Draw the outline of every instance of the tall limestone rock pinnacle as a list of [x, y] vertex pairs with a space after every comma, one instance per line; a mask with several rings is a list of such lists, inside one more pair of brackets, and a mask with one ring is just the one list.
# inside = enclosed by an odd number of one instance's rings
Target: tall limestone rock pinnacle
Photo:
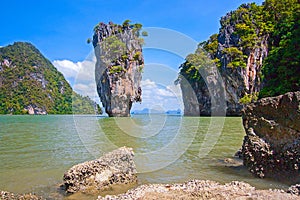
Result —
[[[269, 35], [262, 32], [259, 26], [254, 25], [248, 30], [249, 16], [250, 20], [254, 12], [253, 9], [258, 7], [252, 4], [244, 4], [235, 11], [229, 13], [220, 20], [221, 27], [218, 34], [212, 35], [209, 40], [201, 43], [195, 53], [187, 56], [186, 62], [181, 65], [181, 70], [180, 75], [186, 80], [185, 82], [193, 89], [195, 98], [191, 98], [191, 95], [185, 94], [187, 85], [181, 81], [185, 111], [185, 115], [212, 115], [213, 106], [212, 97], [218, 100], [219, 97], [223, 97], [218, 93], [225, 91], [226, 97], [226, 115], [232, 116], [241, 115], [243, 107], [243, 99], [248, 98], [255, 98], [262, 86], [261, 81], [261, 72], [263, 61], [268, 56], [268, 39]], [[207, 76], [202, 76], [201, 69], [210, 67], [203, 61], [208, 56], [215, 64], [216, 68], [209, 71], [219, 71], [219, 73], [212, 72]], [[211, 88], [208, 82], [217, 82], [217, 80], [222, 80], [224, 89]], [[254, 33], [251, 35], [247, 32], [249, 30]]]
[[97, 60], [95, 68], [95, 78], [97, 86], [97, 91], [107, 114], [111, 117], [126, 117], [130, 116], [130, 110], [134, 102], [141, 102], [141, 92], [142, 94], [141, 85], [142, 72], [144, 65], [144, 61], [142, 53], [142, 49], [143, 39], [139, 37], [140, 35], [141, 24], [135, 24], [131, 25], [129, 20], [126, 20], [123, 25], [119, 25], [109, 22], [109, 24], [100, 23], [94, 28], [93, 44], [95, 53]]

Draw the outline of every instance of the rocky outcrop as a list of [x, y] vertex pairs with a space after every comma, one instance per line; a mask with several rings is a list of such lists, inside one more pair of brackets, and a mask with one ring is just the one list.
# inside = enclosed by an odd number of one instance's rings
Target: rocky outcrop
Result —
[[235, 181], [228, 183], [224, 185], [213, 181], [197, 180], [193, 180], [191, 181], [179, 184], [156, 184], [142, 185], [137, 188], [131, 190], [124, 194], [116, 195], [108, 195], [105, 197], [98, 197], [98, 200], [134, 200], [143, 199], [148, 200], [152, 199], [177, 200], [187, 199], [191, 200], [208, 199], [222, 200], [227, 199], [237, 199], [241, 200], [254, 199], [265, 199], [274, 200], [281, 199], [290, 200], [299, 199], [299, 197], [295, 195], [289, 194], [281, 190], [257, 190], [249, 184], [241, 182]]
[[[240, 116], [244, 105], [239, 101], [246, 95], [255, 96], [261, 89], [261, 73], [262, 63], [268, 54], [268, 35], [260, 34], [259, 26], [254, 30], [258, 37], [252, 40], [253, 44], [245, 44], [238, 32], [238, 27], [245, 24], [243, 17], [245, 15], [251, 16], [250, 5], [242, 5], [237, 11], [230, 12], [226, 16], [222, 17], [220, 22], [221, 26], [219, 34], [214, 35], [207, 41], [200, 44], [198, 50], [207, 51], [208, 56], [214, 61], [216, 65], [215, 69], [210, 69], [210, 71], [218, 69], [219, 73], [208, 73], [208, 75], [200, 73], [190, 77], [181, 71], [181, 75], [183, 75], [192, 88], [196, 98], [187, 91], [185, 84], [181, 81], [181, 88], [183, 96], [185, 115], [212, 115], [214, 110], [213, 105], [218, 105], [216, 103], [225, 101], [226, 113], [227, 116]], [[182, 67], [187, 64], [191, 64], [186, 71], [190, 71], [192, 67], [204, 61], [199, 61], [194, 63], [185, 62]], [[212, 87], [210, 83], [222, 82], [224, 83]], [[198, 71], [202, 70], [204, 66], [199, 66]], [[217, 102], [213, 103], [212, 98]], [[223, 96], [223, 89], [225, 93]]]
[[10, 192], [4, 191], [0, 191], [0, 199], [3, 200], [44, 200], [44, 198], [35, 195], [30, 193], [28, 194], [15, 194]]
[[76, 165], [71, 168], [64, 174], [63, 179], [63, 186], [68, 194], [69, 193], [81, 192], [88, 193], [96, 193], [103, 190], [108, 189], [110, 186], [118, 184], [119, 185], [125, 184], [136, 183], [137, 179], [136, 171], [136, 167], [133, 160], [134, 154], [131, 148], [123, 147], [106, 154], [98, 159], [86, 162]]
[[300, 162], [300, 92], [291, 92], [280, 96], [264, 98], [254, 103], [248, 104], [243, 113], [243, 123], [246, 133], [243, 144], [242, 151], [244, 164], [252, 173], [261, 178], [265, 177], [286, 178], [290, 177], [295, 179], [299, 182], [300, 178], [299, 174]]
[[34, 115], [46, 115], [47, 113], [47, 111], [43, 108], [36, 107], [36, 105], [29, 105], [25, 107], [24, 110], [25, 110], [29, 113], [27, 114]]
[[141, 92], [142, 92], [140, 83], [142, 78], [141, 74], [144, 66], [144, 61], [142, 53], [142, 46], [143, 40], [139, 37], [139, 33], [141, 26], [140, 24], [131, 25], [127, 22], [122, 25], [116, 25], [111, 22], [108, 24], [100, 23], [95, 27], [93, 39], [93, 43], [97, 60], [95, 70], [95, 78], [97, 86], [97, 91], [107, 114], [110, 116], [124, 116], [126, 117], [130, 115], [130, 110], [134, 102], [141, 102]]

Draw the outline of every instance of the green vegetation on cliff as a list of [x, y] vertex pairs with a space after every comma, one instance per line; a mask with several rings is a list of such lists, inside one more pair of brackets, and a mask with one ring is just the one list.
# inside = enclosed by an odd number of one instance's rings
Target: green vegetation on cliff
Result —
[[[255, 69], [258, 75], [257, 81], [250, 87], [256, 87], [256, 89], [249, 89], [246, 85], [241, 97], [246, 97], [239, 102], [251, 101], [251, 97], [261, 97], [279, 95], [287, 92], [300, 90], [300, 14], [300, 4], [298, 0], [266, 0], [261, 6], [254, 3], [241, 5], [238, 9], [229, 13], [221, 19], [220, 24], [221, 24], [220, 33], [212, 35], [208, 40], [200, 43], [198, 49], [195, 53], [191, 54], [186, 57], [186, 62], [181, 65], [180, 75], [184, 77], [192, 84], [203, 80], [198, 71], [204, 65], [199, 61], [202, 59], [207, 60], [205, 57], [211, 58], [217, 67], [220, 67], [221, 74], [228, 77], [225, 72], [234, 73], [232, 70], [237, 68], [242, 69], [259, 62], [256, 58], [265, 58], [261, 65], [256, 65]], [[256, 52], [264, 52], [266, 47], [267, 55], [263, 56]], [[254, 78], [248, 73], [249, 80]], [[242, 80], [239, 84], [243, 85]], [[203, 50], [207, 51], [204, 54]]]
[[296, 0], [272, 0], [266, 1], [265, 8], [269, 13], [268, 17], [270, 22], [273, 22], [274, 26], [274, 31], [270, 34], [269, 45], [269, 54], [264, 63], [262, 71], [264, 76], [265, 85], [260, 93], [260, 97], [270, 96], [274, 96], [291, 91], [300, 91], [300, 18], [300, 3]]
[[[41, 113], [56, 114], [72, 114], [72, 94], [77, 103], [75, 105], [77, 113], [87, 114], [88, 113], [95, 113], [95, 111], [91, 112], [91, 109], [87, 109], [87, 105], [92, 105], [92, 109], [94, 105], [92, 101], [84, 98], [72, 91], [72, 89], [61, 73], [53, 66], [51, 62], [44, 57], [31, 43], [17, 42], [12, 45], [0, 48], [0, 114], [26, 114], [32, 110], [38, 109]], [[79, 111], [80, 109], [85, 112]], [[82, 103], [78, 103], [79, 100]]]

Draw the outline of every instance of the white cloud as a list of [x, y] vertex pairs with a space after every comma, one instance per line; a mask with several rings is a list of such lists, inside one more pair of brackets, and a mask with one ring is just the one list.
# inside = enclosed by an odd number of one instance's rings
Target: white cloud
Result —
[[82, 95], [91, 97], [93, 99], [98, 102], [99, 102], [99, 98], [97, 94], [96, 88], [95, 77], [95, 67], [96, 59], [95, 57], [92, 53], [86, 60], [79, 62], [73, 62], [69, 60], [57, 60], [53, 61], [53, 65], [61, 72], [62, 72], [65, 77], [72, 86], [73, 90]]
[[144, 108], [150, 108], [155, 109], [159, 108], [165, 110], [165, 111], [170, 110], [181, 108], [182, 110], [183, 106], [181, 92], [179, 85], [169, 85], [165, 86], [157, 83], [149, 79], [145, 79], [147, 80], [142, 80], [141, 84], [142, 90], [142, 103], [140, 104], [134, 104], [132, 110], [141, 110]]
[[53, 60], [53, 65], [61, 72], [62, 72], [66, 79], [67, 78], [75, 78], [77, 75], [79, 71], [81, 66], [80, 62], [75, 63], [71, 61], [67, 60], [55, 60], [54, 62]]
[[[133, 104], [132, 110], [140, 110], [144, 108], [151, 108], [153, 109], [160, 108], [166, 111], [181, 108], [182, 110], [183, 106], [180, 86], [178, 85], [171, 84], [175, 81], [169, 79], [165, 76], [164, 84], [160, 84], [157, 82], [149, 78], [141, 81], [142, 95], [142, 104], [137, 103]], [[81, 62], [73, 62], [69, 60], [57, 60], [53, 61], [54, 66], [63, 73], [66, 78], [71, 84], [74, 90], [80, 94], [85, 96], [89, 96], [99, 102], [99, 98], [97, 93], [95, 79], [95, 65], [96, 59], [93, 54], [90, 58], [85, 60]], [[169, 85], [165, 85], [165, 83], [169, 83]], [[156, 78], [159, 76], [155, 76]]]
[[96, 60], [94, 54], [91, 54], [86, 60], [79, 62], [73, 62], [69, 60], [55, 60], [53, 61], [53, 65], [61, 72], [62, 72], [66, 79], [70, 82], [74, 80], [76, 81], [74, 82], [85, 82], [89, 83], [91, 80], [94, 81], [94, 71]]

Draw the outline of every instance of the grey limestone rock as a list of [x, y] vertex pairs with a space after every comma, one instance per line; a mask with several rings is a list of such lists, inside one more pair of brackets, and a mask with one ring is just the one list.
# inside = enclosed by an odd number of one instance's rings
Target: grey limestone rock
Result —
[[243, 144], [242, 150], [244, 165], [247, 166], [252, 173], [259, 177], [273, 177], [279, 179], [286, 177], [290, 177], [295, 178], [298, 182], [300, 178], [299, 174], [300, 162], [300, 92], [299, 91], [297, 92], [290, 92], [280, 96], [263, 98], [254, 103], [247, 105], [243, 113], [243, 123], [246, 133]]
[[[221, 26], [217, 39], [218, 44], [217, 51], [212, 55], [208, 55], [213, 59], [219, 59], [221, 66], [211, 70], [209, 71], [214, 71], [218, 70], [219, 73], [214, 72], [214, 73], [209, 72], [208, 74], [202, 73], [200, 81], [191, 82], [189, 83], [194, 91], [194, 95], [188, 94], [192, 92], [188, 90], [185, 83], [181, 84], [181, 88], [183, 95], [185, 115], [189, 116], [210, 115], [218, 115], [218, 111], [214, 114], [214, 111], [221, 109], [215, 107], [217, 106], [224, 107], [227, 116], [241, 116], [243, 107], [243, 103], [240, 103], [240, 99], [246, 95], [254, 95], [261, 90], [262, 85], [261, 80], [261, 71], [263, 60], [268, 56], [268, 35], [258, 36], [256, 43], [256, 45], [251, 48], [247, 48], [241, 45], [241, 39], [236, 33], [236, 24], [240, 23], [239, 19], [234, 19], [234, 12], [230, 12], [220, 20]], [[229, 63], [233, 61], [235, 58], [225, 51], [224, 50], [229, 48], [235, 48], [243, 53], [245, 66], [229, 66]], [[210, 83], [216, 83], [221, 82], [223, 83], [214, 86]], [[225, 112], [221, 112], [222, 115]], [[247, 7], [248, 5], [243, 5]]]
[[95, 160], [89, 161], [76, 165], [71, 168], [64, 174], [63, 179], [63, 185], [67, 193], [82, 192], [92, 194], [106, 189], [112, 185], [119, 184], [121, 185], [124, 184], [136, 183], [137, 179], [136, 171], [136, 167], [133, 160], [134, 154], [131, 148], [123, 147], [113, 151], [106, 154], [100, 158]]

